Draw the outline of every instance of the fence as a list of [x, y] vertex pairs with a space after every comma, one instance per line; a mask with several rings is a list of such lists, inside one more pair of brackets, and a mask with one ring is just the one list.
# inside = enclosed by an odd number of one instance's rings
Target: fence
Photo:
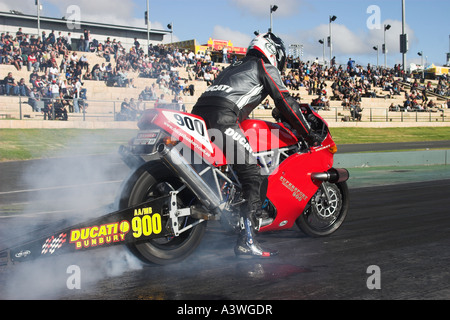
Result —
[[[28, 119], [61, 120], [67, 113], [67, 120], [96, 121], [132, 121], [136, 120], [140, 113], [147, 109], [154, 108], [156, 101], [146, 101], [134, 100], [139, 110], [134, 117], [123, 117], [122, 106], [123, 101], [115, 100], [61, 99], [44, 98], [40, 100], [33, 107], [29, 97], [13, 97], [14, 101], [5, 102], [0, 99], [0, 117], [4, 118], [17, 119], [23, 120]], [[438, 108], [431, 111], [411, 111], [407, 112], [399, 111], [391, 111], [387, 108], [364, 108], [360, 122], [449, 122], [449, 109]], [[331, 107], [329, 111], [318, 110], [318, 113], [328, 122], [355, 121], [349, 110], [345, 110], [341, 107]], [[271, 110], [255, 109], [252, 113], [250, 117], [267, 120], [272, 120], [271, 114]], [[177, 103], [164, 103], [162, 107], [172, 109], [191, 111], [194, 103], [183, 103], [184, 109]], [[63, 105], [63, 110], [59, 107], [53, 109], [53, 105], [58, 105], [59, 103]]]

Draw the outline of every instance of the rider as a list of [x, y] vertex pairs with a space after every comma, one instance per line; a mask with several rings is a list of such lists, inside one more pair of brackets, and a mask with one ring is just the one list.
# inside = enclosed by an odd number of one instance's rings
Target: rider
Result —
[[[262, 250], [259, 244], [254, 238], [254, 231], [258, 229], [256, 225], [256, 219], [262, 215], [262, 204], [260, 192], [263, 178], [259, 171], [256, 160], [246, 138], [239, 125], [268, 95], [272, 97], [279, 113], [290, 124], [293, 129], [309, 143], [319, 142], [320, 138], [311, 128], [310, 124], [305, 118], [300, 110], [300, 106], [289, 93], [281, 78], [281, 73], [285, 67], [286, 57], [286, 50], [283, 42], [280, 38], [270, 33], [261, 34], [251, 41], [245, 58], [236, 62], [221, 72], [213, 84], [201, 96], [194, 107], [192, 113], [201, 116], [205, 121], [208, 127], [220, 130], [223, 136], [223, 141], [232, 141], [234, 150], [228, 151], [224, 149], [228, 163], [234, 163], [233, 167], [241, 183], [243, 191], [243, 197], [246, 201], [246, 207], [240, 209], [240, 234], [234, 250], [237, 256], [255, 256], [268, 257], [277, 253]], [[237, 163], [237, 157], [245, 155], [245, 162]]]

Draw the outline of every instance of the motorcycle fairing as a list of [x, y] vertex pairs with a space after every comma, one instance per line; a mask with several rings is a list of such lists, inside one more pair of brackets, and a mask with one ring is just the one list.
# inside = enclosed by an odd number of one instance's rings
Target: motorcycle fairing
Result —
[[267, 198], [279, 212], [284, 212], [280, 215], [276, 215], [274, 221], [269, 225], [261, 228], [261, 232], [282, 230], [291, 228], [296, 220], [304, 210], [310, 199], [317, 191], [322, 182], [311, 179], [311, 174], [315, 172], [324, 172], [332, 168], [333, 162], [332, 154], [323, 148], [313, 149], [307, 153], [302, 153], [293, 155], [281, 163], [281, 164], [274, 174], [270, 175], [267, 193]]
[[144, 111], [138, 123], [138, 127], [142, 130], [146, 130], [155, 126], [160, 128], [201, 156], [204, 160], [217, 167], [222, 166], [226, 164], [226, 159], [221, 149], [216, 146], [210, 139], [205, 121], [199, 116], [183, 112], [156, 108]]
[[254, 152], [260, 152], [278, 149], [294, 145], [298, 143], [298, 139], [289, 131], [285, 128], [278, 124], [260, 120], [245, 120], [240, 125], [246, 136]]

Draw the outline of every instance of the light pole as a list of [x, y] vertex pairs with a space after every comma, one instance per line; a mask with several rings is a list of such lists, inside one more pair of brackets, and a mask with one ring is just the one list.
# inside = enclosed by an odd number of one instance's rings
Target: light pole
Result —
[[174, 25], [172, 21], [171, 23], [167, 25], [168, 29], [171, 30], [171, 45], [173, 42], [173, 35]]
[[150, 28], [149, 11], [149, 0], [147, 0], [147, 11], [145, 13], [145, 23], [147, 26], [147, 51], [149, 54], [150, 38]]
[[333, 16], [329, 16], [329, 36], [328, 43], [330, 50], [330, 63], [331, 61], [333, 56], [332, 55], [333, 48], [332, 45], [332, 22], [334, 22], [337, 18], [334, 14]]
[[278, 8], [278, 6], [276, 5], [270, 5], [270, 25], [269, 32], [272, 32], [273, 28], [272, 21], [272, 13], [276, 11]]
[[406, 54], [408, 51], [408, 37], [406, 33], [405, 35], [406, 14], [406, 7], [405, 0], [402, 0], [402, 33], [400, 37], [401, 41], [401, 48], [402, 58], [403, 70], [405, 71], [407, 70], [406, 65]]
[[377, 51], [377, 71], [379, 67], [379, 46], [377, 45], [378, 46], [374, 46], [373, 49]]
[[325, 39], [321, 39], [318, 41], [321, 45], [322, 43], [323, 49], [323, 62], [324, 66], [326, 64], [325, 59]]
[[384, 64], [385, 70], [387, 67], [387, 53], [386, 38], [386, 31], [390, 29], [391, 27], [391, 25], [387, 24], [389, 25], [384, 25], [384, 42], [383, 46], [384, 56]]
[[42, 36], [41, 35], [40, 26], [40, 13], [41, 9], [40, 0], [35, 0], [35, 4], [37, 7], [37, 17], [38, 33], [38, 37]]
[[421, 58], [422, 74], [422, 79], [424, 79], [424, 72], [425, 68], [424, 70], [425, 67], [423, 61], [423, 51], [419, 51], [421, 52], [418, 52], [418, 54]]

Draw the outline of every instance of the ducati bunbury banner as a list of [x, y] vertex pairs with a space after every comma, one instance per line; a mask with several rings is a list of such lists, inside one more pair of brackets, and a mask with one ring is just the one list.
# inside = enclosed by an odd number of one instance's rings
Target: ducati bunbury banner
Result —
[[167, 222], [167, 215], [163, 215], [163, 211], [166, 206], [170, 197], [166, 196], [132, 207], [111, 213], [107, 215], [70, 227], [64, 229], [48, 236], [27, 242], [9, 249], [9, 254], [11, 261], [24, 261], [41, 257], [58, 255], [64, 253], [73, 252], [104, 247], [131, 242], [145, 241], [154, 238], [163, 237], [168, 235]]

